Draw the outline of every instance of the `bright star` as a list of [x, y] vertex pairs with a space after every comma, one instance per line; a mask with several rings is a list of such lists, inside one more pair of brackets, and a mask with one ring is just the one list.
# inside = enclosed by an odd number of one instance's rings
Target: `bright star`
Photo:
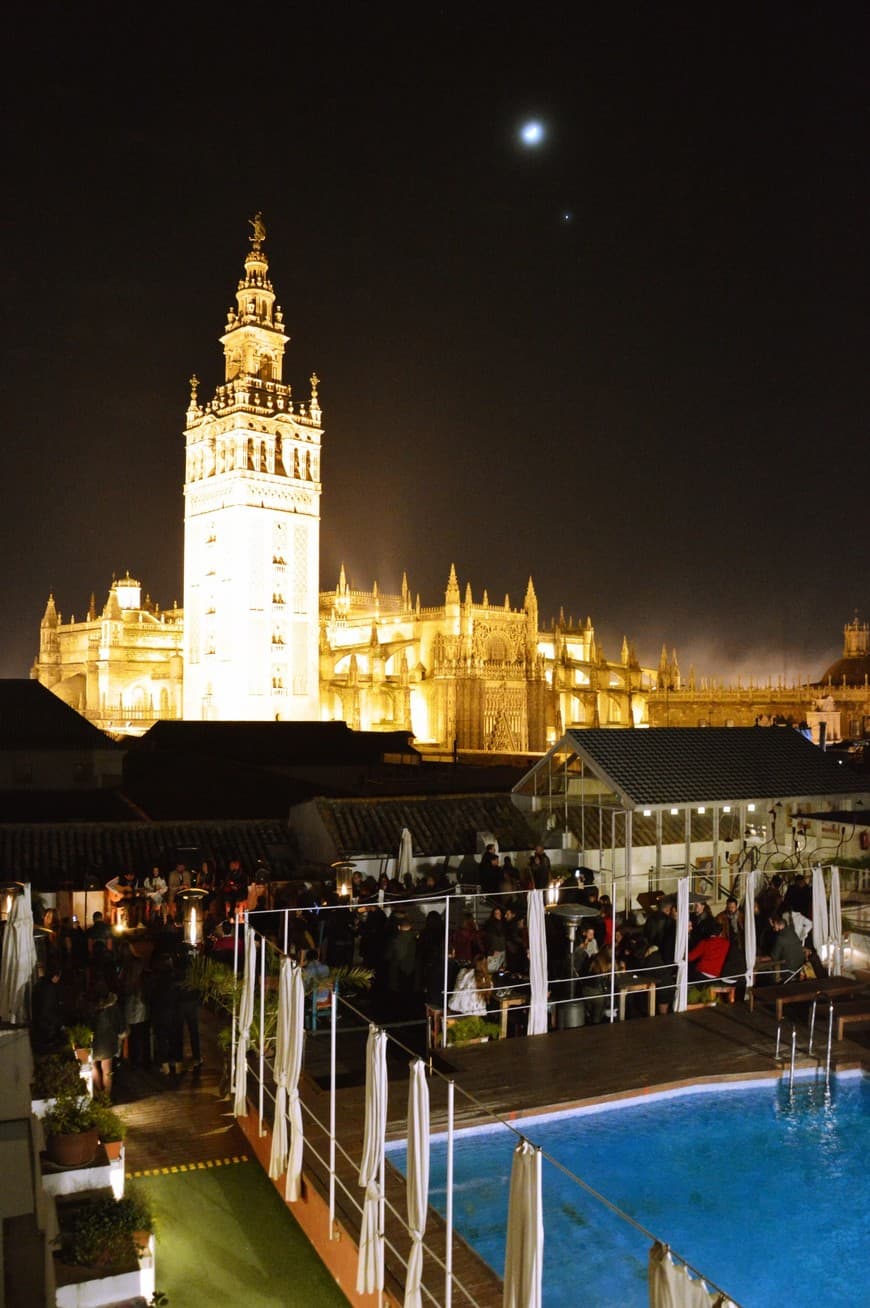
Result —
[[520, 128], [520, 138], [525, 145], [532, 147], [537, 146], [542, 143], [545, 134], [543, 124], [537, 120], [529, 120]]

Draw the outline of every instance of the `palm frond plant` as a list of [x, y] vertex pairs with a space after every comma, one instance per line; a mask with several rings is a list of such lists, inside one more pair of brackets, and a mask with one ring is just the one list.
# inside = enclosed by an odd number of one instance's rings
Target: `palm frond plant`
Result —
[[[197, 956], [191, 963], [184, 983], [198, 991], [203, 1001], [231, 1015], [239, 1007], [243, 981], [241, 975], [237, 976], [224, 964], [204, 956]], [[355, 966], [343, 966], [330, 969], [329, 975], [317, 980], [316, 986], [325, 988], [333, 984], [348, 992], [367, 990], [371, 987], [374, 975], [371, 969]], [[267, 985], [264, 1008], [264, 1034], [266, 1043], [273, 1041], [277, 1027], [277, 987]], [[251, 1048], [260, 1043], [260, 1007], [258, 1001], [255, 1005], [250, 1037]], [[267, 977], [277, 977], [280, 965], [280, 953], [270, 949], [267, 953]], [[217, 1037], [229, 1048], [231, 1034], [226, 1027]]]

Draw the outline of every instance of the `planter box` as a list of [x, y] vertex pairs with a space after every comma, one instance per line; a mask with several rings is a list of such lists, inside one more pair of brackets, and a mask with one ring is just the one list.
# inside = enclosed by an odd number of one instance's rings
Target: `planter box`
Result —
[[[56, 1253], [53, 1260], [56, 1286], [54, 1308], [107, 1308], [141, 1298], [147, 1302], [153, 1297], [155, 1282], [155, 1263], [154, 1240], [151, 1236], [145, 1253], [139, 1258], [131, 1258], [128, 1263], [110, 1266], [88, 1267], [64, 1263]], [[61, 1197], [56, 1203], [59, 1230], [64, 1230], [71, 1216], [83, 1203], [82, 1195], [76, 1194], [67, 1198]], [[88, 1187], [95, 1194], [106, 1195], [106, 1191], [97, 1189], [95, 1183]]]
[[155, 1285], [154, 1250], [152, 1236], [149, 1252], [138, 1261], [138, 1266], [125, 1269], [92, 1269], [64, 1264], [55, 1258], [56, 1285], [55, 1300], [56, 1308], [103, 1308], [140, 1297], [147, 1302], [153, 1297]]
[[66, 1195], [79, 1194], [96, 1189], [110, 1188], [117, 1198], [124, 1193], [125, 1161], [123, 1150], [120, 1160], [115, 1161], [109, 1160], [102, 1145], [92, 1162], [83, 1168], [57, 1168], [43, 1151], [40, 1156], [43, 1188], [47, 1194], [57, 1197]]

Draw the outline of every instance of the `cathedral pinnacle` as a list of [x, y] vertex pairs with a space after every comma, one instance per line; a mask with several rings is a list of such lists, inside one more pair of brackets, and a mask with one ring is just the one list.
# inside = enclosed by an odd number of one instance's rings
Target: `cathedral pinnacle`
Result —
[[445, 594], [445, 602], [448, 603], [458, 604], [460, 599], [459, 585], [454, 563], [451, 563], [450, 573]]

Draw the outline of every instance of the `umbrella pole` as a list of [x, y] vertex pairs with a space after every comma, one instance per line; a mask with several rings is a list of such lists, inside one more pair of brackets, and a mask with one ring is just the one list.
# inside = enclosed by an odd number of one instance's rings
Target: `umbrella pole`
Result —
[[445, 897], [445, 916], [444, 955], [443, 980], [443, 999], [441, 1025], [441, 1039], [442, 1047], [446, 1047], [447, 1018], [448, 984], [449, 938], [449, 913], [450, 895]]
[[259, 1117], [258, 1134], [261, 1138], [265, 1134], [264, 1127], [264, 1073], [265, 1051], [265, 975], [266, 953], [266, 939], [262, 936], [261, 953], [260, 982], [260, 1020], [259, 1063], [259, 1084], [258, 1113]]
[[454, 1099], [455, 1085], [452, 1077], [447, 1084], [447, 1112], [448, 1116], [447, 1137], [446, 1209], [445, 1216], [445, 1277], [444, 1308], [452, 1308], [453, 1220], [453, 1179], [454, 1147]]
[[238, 975], [239, 935], [239, 919], [235, 915], [234, 924], [233, 970], [234, 985], [233, 990], [232, 1016], [230, 1054], [230, 1092], [234, 1095], [236, 1082], [236, 1051], [237, 1029], [237, 988], [236, 983]]
[[611, 1025], [615, 1022], [616, 960], [615, 947], [616, 915], [615, 875], [611, 872], [611, 903], [612, 921], [611, 944], [611, 981], [610, 1004], [610, 1015], [609, 1020]]
[[335, 1135], [336, 1115], [336, 1050], [337, 1006], [338, 1000], [337, 987], [333, 986], [331, 1001], [330, 1077], [329, 1130], [329, 1239], [335, 1239], [335, 1155], [336, 1139]]

